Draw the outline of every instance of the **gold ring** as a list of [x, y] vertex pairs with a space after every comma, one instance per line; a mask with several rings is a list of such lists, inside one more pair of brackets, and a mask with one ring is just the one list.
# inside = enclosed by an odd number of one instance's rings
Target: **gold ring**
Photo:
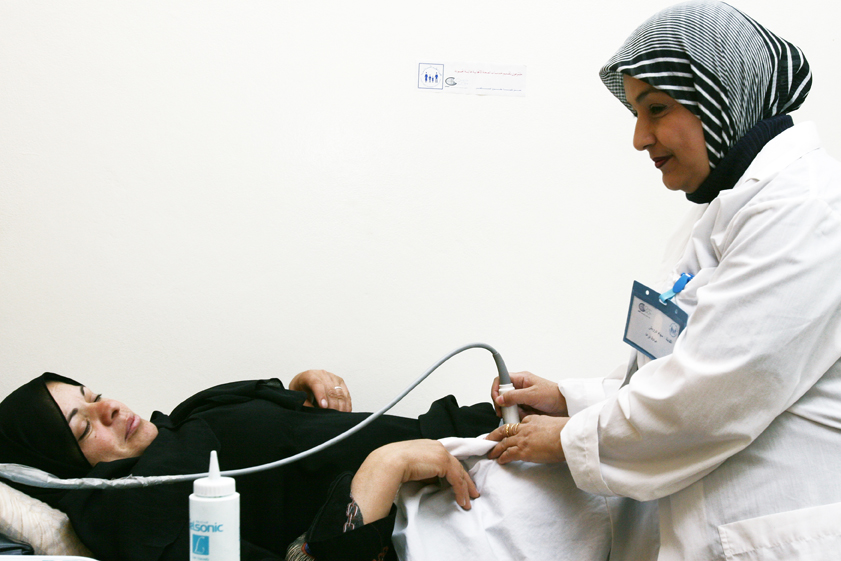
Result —
[[518, 422], [512, 427], [512, 431], [514, 435], [518, 434], [518, 429], [520, 425], [520, 422]]
[[510, 424], [506, 424], [504, 425], [505, 429], [505, 436], [506, 438], [510, 436]]

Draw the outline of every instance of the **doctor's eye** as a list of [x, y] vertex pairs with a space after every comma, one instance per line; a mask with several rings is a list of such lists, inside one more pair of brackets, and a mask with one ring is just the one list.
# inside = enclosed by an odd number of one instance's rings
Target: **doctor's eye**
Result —
[[663, 104], [653, 104], [648, 107], [649, 113], [654, 116], [661, 114], [667, 109], [667, 106]]

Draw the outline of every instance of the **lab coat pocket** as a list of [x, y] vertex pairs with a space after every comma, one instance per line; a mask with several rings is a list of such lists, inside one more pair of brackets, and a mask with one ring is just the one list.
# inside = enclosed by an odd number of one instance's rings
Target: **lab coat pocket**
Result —
[[721, 543], [727, 560], [740, 561], [786, 561], [797, 560], [820, 561], [833, 561], [838, 559], [841, 548], [841, 502], [758, 517], [718, 526]]

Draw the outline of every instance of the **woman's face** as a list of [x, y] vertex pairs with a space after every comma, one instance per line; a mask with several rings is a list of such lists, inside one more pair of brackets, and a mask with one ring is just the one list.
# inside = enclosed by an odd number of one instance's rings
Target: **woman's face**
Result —
[[634, 147], [638, 150], [647, 150], [656, 168], [662, 172], [664, 185], [671, 190], [682, 190], [688, 193], [694, 192], [709, 175], [710, 168], [701, 121], [689, 110], [663, 91], [635, 78], [625, 75], [624, 84], [626, 98], [635, 111], [637, 118], [633, 140]]
[[150, 422], [142, 419], [121, 403], [114, 400], [102, 398], [83, 386], [77, 386], [56, 382], [48, 382], [47, 387], [60, 408], [85, 457], [92, 466], [100, 462], [140, 456], [159, 433], [157, 427]]

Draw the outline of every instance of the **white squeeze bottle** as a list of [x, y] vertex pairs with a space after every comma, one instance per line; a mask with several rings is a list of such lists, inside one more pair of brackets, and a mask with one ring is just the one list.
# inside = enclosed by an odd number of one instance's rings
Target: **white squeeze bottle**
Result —
[[228, 477], [221, 477], [216, 450], [210, 453], [209, 477], [194, 480], [194, 493], [189, 496], [190, 561], [240, 561], [239, 495], [235, 489], [235, 479]]

